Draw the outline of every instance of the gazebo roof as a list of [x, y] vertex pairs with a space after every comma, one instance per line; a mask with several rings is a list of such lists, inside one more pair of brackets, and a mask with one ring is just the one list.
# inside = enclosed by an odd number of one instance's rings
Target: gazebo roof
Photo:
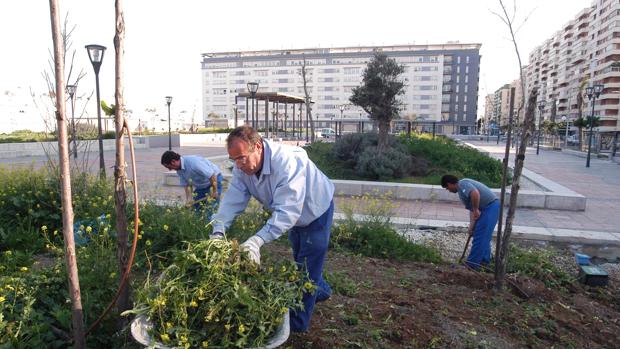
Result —
[[[299, 103], [305, 103], [305, 99], [304, 97], [285, 94], [277, 92], [256, 92], [255, 99], [260, 100], [267, 100], [271, 102], [290, 103], [296, 104]], [[242, 97], [247, 98], [251, 97], [250, 92], [242, 92], [237, 95], [237, 97]], [[310, 103], [314, 103], [311, 99]]]

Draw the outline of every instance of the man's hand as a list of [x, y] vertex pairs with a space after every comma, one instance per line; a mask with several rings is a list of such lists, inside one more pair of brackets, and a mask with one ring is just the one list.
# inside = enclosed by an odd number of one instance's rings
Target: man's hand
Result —
[[217, 199], [218, 195], [218, 191], [217, 190], [213, 190], [211, 194], [211, 198], [216, 199]]
[[472, 216], [474, 220], [478, 220], [478, 218], [479, 218], [481, 214], [480, 210], [476, 208], [472, 212], [473, 216]]
[[264, 240], [260, 237], [256, 235], [254, 235], [244, 242], [240, 247], [242, 251], [246, 251], [251, 260], [260, 265], [260, 247], [264, 244]]
[[209, 239], [212, 240], [217, 240], [224, 239], [224, 233], [222, 232], [217, 231], [215, 232], [214, 232], [209, 235]]

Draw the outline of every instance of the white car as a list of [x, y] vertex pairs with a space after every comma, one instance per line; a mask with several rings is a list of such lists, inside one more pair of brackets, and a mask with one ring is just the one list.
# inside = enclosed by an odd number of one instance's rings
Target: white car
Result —
[[336, 133], [334, 129], [330, 128], [324, 128], [319, 130], [321, 137], [326, 138], [334, 138], [336, 135]]

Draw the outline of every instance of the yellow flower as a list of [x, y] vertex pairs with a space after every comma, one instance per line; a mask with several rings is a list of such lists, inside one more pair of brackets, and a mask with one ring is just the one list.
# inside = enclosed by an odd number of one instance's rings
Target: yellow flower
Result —
[[190, 307], [194, 308], [198, 307], [198, 303], [196, 301], [192, 300], [189, 304]]
[[151, 246], [151, 244], [152, 244], [150, 240], [147, 240], [145, 243], [146, 246]]
[[209, 346], [209, 342], [207, 341], [203, 341], [202, 343], [202, 347], [203, 349], [207, 349]]
[[41, 228], [41, 231], [46, 232], [47, 232], [47, 228], [48, 230], [47, 226], [43, 225]]
[[163, 228], [164, 231], [168, 231], [169, 227], [166, 223], [165, 225], [164, 223]]
[[58, 233], [58, 230], [54, 230], [53, 234], [55, 237]]
[[28, 268], [26, 267], [21, 267], [20, 270], [22, 272], [27, 272], [28, 270]]
[[3, 303], [5, 301], [5, 297], [1, 296], [0, 297], [0, 303]]
[[107, 217], [105, 218], [109, 220], [111, 217], [112, 216], [108, 213], [108, 215], [107, 213], [105, 217]]
[[4, 255], [11, 256], [12, 255], [12, 251], [10, 250], [8, 250], [4, 252], [6, 254]]
[[314, 286], [313, 285], [310, 281], [306, 281], [304, 284], [304, 289], [308, 290], [308, 291], [312, 290]]
[[238, 334], [240, 334], [240, 335], [244, 333], [245, 331], [245, 326], [242, 324], [240, 324], [238, 328]]
[[273, 268], [271, 265], [268, 269], [268, 273], [272, 273], [273, 272]]
[[282, 265], [280, 269], [281, 273], [285, 273], [287, 270], [286, 266]]
[[186, 335], [181, 335], [180, 340], [183, 344], [184, 343], [188, 342], [188, 339]]
[[169, 335], [164, 333], [165, 334], [161, 334], [160, 336], [162, 340], [162, 341], [167, 342], [170, 340]]
[[229, 331], [231, 327], [231, 325], [229, 324], [225, 324], [224, 326], [226, 331]]
[[84, 230], [85, 229], [84, 225], [80, 225], [79, 228], [79, 230]]
[[284, 314], [288, 312], [288, 308], [286, 307], [282, 307], [280, 311], [283, 315]]
[[170, 322], [166, 322], [165, 325], [166, 329], [168, 329], [172, 328], [173, 324]]
[[138, 234], [138, 238], [139, 240], [142, 239], [142, 234]]
[[92, 228], [93, 227], [90, 226], [86, 227], [86, 231], [87, 233], [91, 233], [92, 232]]

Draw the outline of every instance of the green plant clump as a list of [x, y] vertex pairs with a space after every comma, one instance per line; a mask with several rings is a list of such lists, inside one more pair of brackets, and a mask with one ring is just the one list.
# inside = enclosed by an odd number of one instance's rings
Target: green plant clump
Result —
[[176, 251], [173, 256], [173, 263], [164, 271], [156, 282], [146, 281], [145, 287], [137, 292], [135, 309], [131, 312], [146, 315], [153, 325], [152, 335], [154, 339], [168, 346], [184, 348], [242, 348], [262, 346], [275, 332], [289, 308], [298, 309], [301, 305], [302, 292], [314, 292], [315, 286], [304, 280], [294, 264], [289, 261], [260, 268], [240, 251], [236, 240], [204, 240], [188, 246], [186, 250]]
[[507, 267], [507, 273], [518, 273], [526, 275], [544, 282], [547, 287], [552, 288], [562, 288], [573, 281], [569, 274], [559, 268], [553, 261], [554, 252], [546, 250], [525, 249], [514, 246], [511, 246]]

